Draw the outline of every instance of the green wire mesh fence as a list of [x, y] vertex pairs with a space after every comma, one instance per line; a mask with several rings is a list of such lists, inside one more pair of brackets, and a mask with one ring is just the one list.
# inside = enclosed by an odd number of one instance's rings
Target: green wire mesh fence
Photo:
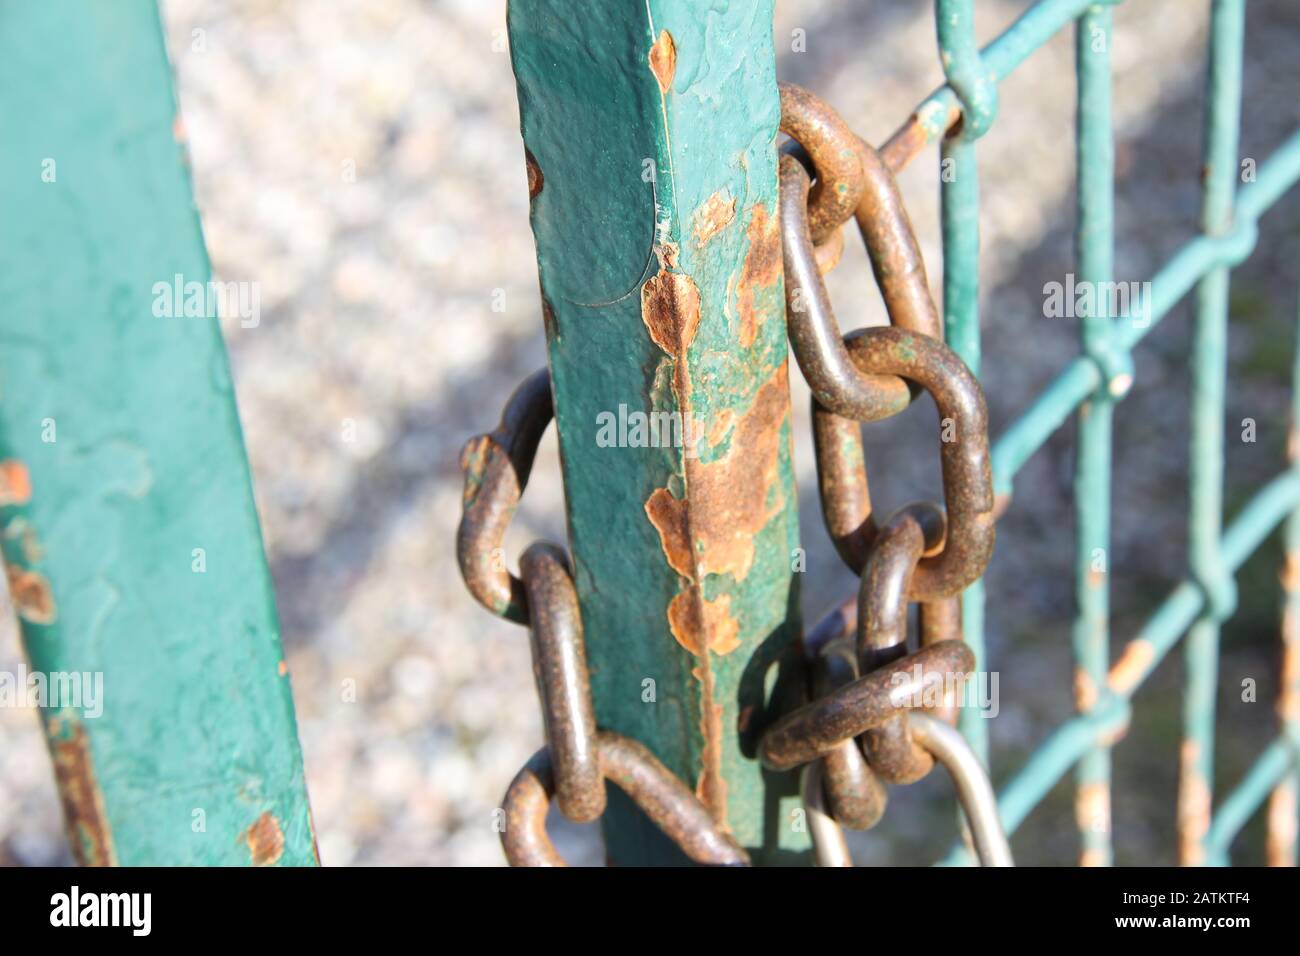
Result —
[[[1204, 130], [1201, 235], [1183, 246], [1150, 281], [1142, 301], [1116, 315], [1109, 296], [1094, 293], [1081, 321], [1081, 352], [998, 438], [993, 449], [994, 482], [1005, 503], [1019, 468], [1077, 411], [1077, 452], [1074, 477], [1076, 614], [1073, 632], [1077, 716], [1058, 727], [1000, 791], [999, 809], [1009, 834], [1073, 767], [1082, 864], [1107, 865], [1112, 861], [1110, 748], [1127, 728], [1132, 696], [1185, 633], [1188, 638], [1177, 819], [1180, 863], [1225, 865], [1232, 840], [1271, 794], [1268, 862], [1296, 864], [1296, 811], [1300, 780], [1300, 443], [1294, 431], [1300, 400], [1293, 400], [1289, 467], [1260, 489], [1225, 528], [1222, 519], [1229, 274], [1256, 246], [1258, 219], [1300, 179], [1300, 130], [1249, 176], [1242, 176], [1238, 155], [1246, 0], [1212, 0]], [[894, 139], [910, 151], [941, 139], [945, 336], [976, 374], [981, 360], [978, 299], [979, 189], [975, 144], [996, 119], [998, 83], [1058, 31], [1074, 23], [1077, 72], [1077, 282], [1098, 290], [1113, 287], [1114, 213], [1114, 142], [1111, 109], [1111, 1], [1041, 0], [981, 51], [973, 34], [973, 0], [936, 0], [939, 49], [948, 84], [921, 103], [912, 120]], [[1191, 453], [1188, 574], [1113, 661], [1109, 661], [1109, 590], [1105, 562], [1109, 541], [1113, 417], [1116, 405], [1133, 386], [1132, 351], [1186, 294], [1195, 291], [1191, 354]], [[1278, 708], [1280, 731], [1234, 790], [1213, 809], [1214, 730], [1220, 625], [1236, 608], [1234, 573], [1283, 521], [1287, 559], [1283, 569], [1282, 684]], [[984, 588], [977, 582], [963, 596], [964, 633], [984, 670]], [[963, 708], [962, 730], [987, 763], [987, 733], [975, 707]], [[947, 862], [965, 862], [965, 849], [955, 849]], [[1300, 357], [1292, 375], [1300, 390]]]

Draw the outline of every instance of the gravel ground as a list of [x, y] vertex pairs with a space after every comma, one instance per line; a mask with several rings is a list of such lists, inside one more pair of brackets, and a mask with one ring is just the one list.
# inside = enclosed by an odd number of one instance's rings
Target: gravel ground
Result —
[[[261, 282], [264, 319], [257, 329], [229, 328], [228, 341], [283, 622], [322, 860], [328, 864], [500, 864], [491, 816], [510, 777], [541, 739], [526, 641], [518, 629], [482, 613], [462, 588], [451, 552], [462, 484], [455, 459], [466, 437], [492, 425], [511, 386], [545, 361], [513, 78], [504, 44], [504, 4], [469, 0], [236, 0], [222, 5], [165, 0], [164, 7], [207, 242], [222, 277]], [[981, 145], [984, 365], [994, 435], [1002, 431], [1077, 350], [1074, 323], [1042, 317], [1042, 285], [1071, 271], [1073, 216], [1073, 38], [1062, 33], [1002, 85], [1000, 118]], [[1117, 279], [1147, 279], [1196, 229], [1207, 2], [1151, 0], [1116, 9]], [[991, 663], [1002, 675], [1002, 713], [992, 726], [995, 772], [1006, 775], [1069, 709], [1071, 428], [1064, 428], [1022, 473], [988, 578]], [[1118, 415], [1112, 565], [1117, 642], [1128, 636], [1185, 569], [1186, 308], [1152, 334], [1138, 355], [1138, 384]], [[779, 75], [820, 92], [869, 140], [881, 142], [940, 80], [930, 3], [778, 0]], [[1230, 505], [1280, 467], [1295, 309], [1300, 203], [1294, 194], [1264, 220], [1257, 254], [1234, 278], [1230, 423], [1255, 417], [1260, 440], [1229, 446]], [[1120, 863], [1171, 862], [1179, 667], [1171, 660], [1140, 699], [1134, 731], [1117, 750], [1115, 822]], [[1276, 630], [1274, 569], [1267, 554], [1245, 570], [1240, 617], [1224, 632], [1221, 785], [1233, 781], [1268, 733]], [[47, 757], [32, 714], [0, 708], [0, 862], [66, 862]], [[1251, 2], [1242, 155], [1262, 160], [1300, 121], [1300, 8], [1288, 0]], [[885, 823], [853, 844], [863, 864], [932, 861], [954, 833], [946, 783], [934, 779], [895, 796]], [[891, 448], [891, 471], [872, 483], [883, 507], [938, 492], [930, 411], [922, 407], [867, 431], [868, 448]], [[827, 544], [816, 505], [804, 383], [795, 376], [801, 520], [809, 556], [804, 608], [810, 617], [854, 585]], [[546, 438], [506, 551], [565, 532], [554, 432]], [[1071, 862], [1075, 849], [1068, 787], [1060, 787], [1014, 841], [1022, 862]], [[900, 176], [935, 286], [942, 273], [934, 150]], [[844, 328], [882, 321], [864, 255], [852, 250], [830, 282]], [[976, 28], [987, 41], [1030, 4], [1025, 0], [980, 0]], [[576, 862], [600, 858], [595, 828], [557, 825], [557, 843]], [[1231, 692], [1243, 674], [1259, 678], [1261, 705], [1241, 705]], [[0, 670], [18, 667], [18, 641], [9, 624], [0, 636]], [[806, 53], [789, 50], [793, 29], [806, 31]], [[1237, 859], [1261, 858], [1253, 832]], [[360, 693], [345, 704], [339, 687], [350, 678]]]

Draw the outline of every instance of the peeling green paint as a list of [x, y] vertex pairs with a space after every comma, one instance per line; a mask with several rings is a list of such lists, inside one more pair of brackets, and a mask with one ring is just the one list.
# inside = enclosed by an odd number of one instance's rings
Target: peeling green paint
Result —
[[[561, 0], [514, 0], [508, 12], [525, 144], [546, 179], [531, 208], [542, 289], [554, 317], [548, 335], [574, 558], [599, 724], [641, 740], [705, 799], [759, 863], [802, 860], [807, 841], [796, 816], [795, 776], [762, 773], [751, 749], [765, 710], [765, 686], [798, 630], [797, 590], [790, 559], [798, 538], [790, 438], [783, 293], [776, 227], [776, 137], [779, 113], [772, 46], [772, 4], [652, 0], [582, 17]], [[704, 435], [690, 455], [682, 448], [601, 448], [594, 441], [596, 415], [623, 405], [640, 411], [688, 413]], [[683, 862], [683, 858], [618, 794], [613, 792], [604, 824], [610, 858], [619, 863]], [[693, 224], [715, 215], [701, 243]], [[748, 441], [771, 459], [760, 469]], [[717, 196], [735, 212], [719, 216]], [[650, 160], [657, 176], [642, 178]]]
[[24, 643], [33, 671], [102, 675], [102, 714], [47, 708], [43, 718], [75, 848], [87, 863], [249, 865], [248, 829], [269, 813], [282, 831], [281, 865], [315, 862], [300, 750], [275, 609], [221, 334], [215, 319], [154, 316], [154, 285], [180, 275], [206, 284], [210, 275], [181, 145], [173, 136], [176, 108], [158, 11], [151, 0], [69, 2], [0, 5], [0, 111], [6, 119], [0, 169], [0, 456], [27, 469], [30, 494], [6, 497], [0, 522], [25, 532], [0, 539], [12, 586], [16, 575], [40, 575], [48, 584], [51, 615], [19, 613]]

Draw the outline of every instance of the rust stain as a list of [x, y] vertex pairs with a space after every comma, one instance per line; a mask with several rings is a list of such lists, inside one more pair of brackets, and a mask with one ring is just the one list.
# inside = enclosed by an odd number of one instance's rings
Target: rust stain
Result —
[[724, 188], [712, 194], [695, 212], [692, 218], [692, 229], [697, 246], [702, 247], [714, 236], [734, 220], [737, 202], [735, 198], [729, 196]]
[[715, 415], [707, 434], [708, 444], [712, 447], [719, 446], [733, 426], [735, 419], [734, 409], [725, 408]]
[[1142, 676], [1148, 669], [1155, 657], [1155, 650], [1153, 645], [1145, 639], [1136, 639], [1128, 643], [1120, 657], [1113, 665], [1108, 675], [1108, 686], [1114, 692], [1126, 695], [1136, 687]]
[[1271, 867], [1289, 867], [1295, 865], [1297, 834], [1297, 794], [1294, 780], [1287, 779], [1277, 786], [1272, 793], [1267, 812], [1266, 864]]
[[[641, 293], [643, 321], [652, 339], [664, 352], [678, 360], [679, 372], [685, 369], [687, 351], [697, 331], [700, 318], [700, 295], [697, 286], [688, 275], [662, 270], [643, 284]], [[678, 392], [680, 402], [686, 393]]]
[[1208, 785], [1198, 768], [1199, 748], [1194, 740], [1186, 739], [1180, 749], [1180, 781], [1177, 811], [1179, 854], [1179, 864], [1184, 865], [1201, 865], [1204, 861], [1202, 841], [1209, 828], [1211, 815], [1211, 797]]
[[69, 842], [79, 864], [83, 866], [114, 866], [116, 860], [102, 795], [94, 771], [88, 739], [82, 724], [54, 717], [49, 724], [49, 737], [56, 781], [63, 809]]
[[[1109, 790], [1106, 784], [1099, 782], [1092, 782], [1080, 787], [1077, 792], [1075, 805], [1077, 825], [1080, 831], [1091, 833], [1109, 833], [1111, 827]], [[1081, 865], [1098, 865], [1085, 862], [1087, 858], [1086, 852], [1081, 859]]]
[[669, 605], [668, 617], [671, 633], [684, 648], [697, 657], [702, 656], [706, 650], [721, 656], [731, 653], [740, 646], [739, 623], [730, 613], [730, 595], [722, 595], [713, 600], [704, 599], [698, 592], [698, 584], [678, 594]]
[[554, 341], [558, 341], [559, 337], [558, 329], [554, 312], [552, 307], [545, 295], [542, 295], [541, 301], [543, 321], [545, 334], [548, 340]]
[[533, 199], [542, 192], [544, 184], [544, 176], [534, 155], [526, 147], [526, 163], [529, 198]]
[[253, 865], [258, 866], [274, 865], [281, 858], [284, 848], [284, 837], [278, 820], [268, 811], [262, 814], [245, 832], [242, 838], [249, 846]]
[[0, 506], [19, 505], [28, 503], [31, 498], [31, 484], [29, 471], [23, 462], [14, 459], [0, 460]]
[[[730, 595], [706, 601], [700, 585], [708, 574], [731, 574], [737, 582], [748, 575], [754, 560], [754, 536], [780, 511], [779, 458], [781, 429], [788, 416], [788, 367], [784, 361], [759, 388], [743, 413], [728, 410], [715, 418], [709, 433], [711, 445], [730, 434], [726, 454], [707, 463], [692, 455], [684, 456], [682, 475], [685, 492], [680, 499], [666, 487], [656, 488], [643, 506], [648, 519], [658, 532], [667, 563], [683, 580], [666, 613], [673, 638], [698, 661], [692, 673], [700, 685], [700, 729], [703, 739], [697, 793], [721, 826], [726, 827], [726, 785], [722, 771], [724, 706], [716, 697], [711, 655], [729, 655], [741, 646], [739, 622], [732, 616]], [[660, 271], [643, 285], [641, 294], [642, 320], [652, 340], [671, 360], [671, 387], [678, 411], [688, 423], [692, 414], [692, 386], [689, 353], [701, 320], [701, 294], [690, 276], [670, 271], [669, 254], [660, 252]], [[764, 270], [752, 244], [749, 257], [750, 305]], [[774, 223], [761, 224], [756, 236], [776, 235]], [[773, 252], [777, 278], [780, 267], [779, 245]]]
[[46, 578], [37, 572], [18, 567], [11, 564], [6, 566], [6, 572], [11, 600], [17, 612], [23, 619], [35, 624], [52, 624], [56, 619], [57, 613], [50, 586]]
[[665, 30], [660, 33], [658, 38], [649, 51], [649, 62], [650, 68], [656, 79], [662, 96], [666, 95], [670, 88], [675, 73], [676, 59], [675, 43], [669, 32]]
[[721, 770], [722, 760], [721, 743], [723, 739], [722, 706], [714, 702], [714, 677], [705, 657], [692, 672], [704, 690], [701, 709], [700, 728], [704, 744], [701, 756], [701, 772], [696, 787], [696, 794], [724, 830], [729, 829], [726, 816], [727, 796], [727, 784]]
[[[747, 576], [754, 560], [754, 536], [781, 510], [783, 500], [768, 501], [778, 481], [780, 431], [788, 408], [788, 367], [783, 362], [758, 392], [751, 407], [734, 423], [732, 442], [725, 456], [708, 462], [688, 458], [686, 466], [687, 499], [675, 499], [667, 489], [656, 489], [644, 506], [649, 519], [659, 533], [669, 566], [697, 583], [709, 574], [732, 574], [738, 582]], [[736, 494], [736, 488], [748, 489], [745, 495]]]
[[679, 574], [688, 577], [693, 577], [693, 567], [686, 501], [677, 499], [665, 488], [657, 488], [646, 502], [645, 509], [647, 516], [660, 535], [662, 548], [670, 567]]
[[1077, 708], [1080, 712], [1088, 712], [1097, 704], [1098, 694], [1096, 685], [1089, 673], [1083, 667], [1076, 667], [1074, 673], [1074, 695]]
[[763, 317], [755, 302], [758, 290], [773, 287], [783, 275], [783, 267], [778, 222], [762, 204], [753, 207], [748, 229], [749, 246], [736, 287], [737, 310], [739, 318], [739, 340], [742, 347], [749, 348], [753, 343]]
[[1283, 565], [1279, 573], [1279, 581], [1283, 590], [1289, 594], [1300, 591], [1300, 554], [1289, 552], [1284, 555]]

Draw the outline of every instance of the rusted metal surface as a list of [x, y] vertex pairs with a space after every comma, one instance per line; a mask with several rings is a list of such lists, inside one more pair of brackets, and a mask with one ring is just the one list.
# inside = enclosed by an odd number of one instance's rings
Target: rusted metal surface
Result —
[[262, 814], [245, 832], [244, 839], [248, 846], [252, 864], [256, 866], [273, 866], [282, 858], [285, 843], [283, 832], [278, 820], [269, 811]]
[[760, 754], [765, 765], [778, 771], [798, 766], [825, 755], [841, 743], [881, 724], [924, 699], [926, 688], [971, 672], [973, 661], [970, 651], [961, 641], [941, 641], [864, 675], [817, 700], [801, 707], [775, 722], [761, 740]]
[[[912, 576], [925, 551], [943, 545], [943, 515], [932, 505], [919, 503], [902, 508], [886, 522], [873, 544], [861, 577], [857, 639], [859, 666], [862, 673], [869, 673], [904, 656], [907, 651], [908, 602], [906, 596]], [[865, 732], [863, 745], [872, 769], [889, 783], [911, 783], [924, 777], [934, 765], [928, 753], [914, 744], [908, 731], [908, 717], [904, 712]]]
[[523, 583], [506, 568], [502, 546], [505, 534], [520, 501], [532, 467], [538, 443], [553, 415], [549, 375], [544, 368], [526, 379], [509, 398], [497, 428], [493, 432], [470, 439], [462, 452], [460, 465], [465, 475], [462, 517], [457, 532], [457, 555], [462, 575], [472, 595], [491, 612], [518, 623], [528, 623], [527, 593]]
[[[942, 430], [940, 450], [948, 528], [943, 550], [920, 561], [912, 577], [907, 596], [914, 600], [932, 600], [953, 596], [982, 573], [991, 556], [996, 535], [985, 401], [977, 381], [957, 356], [937, 340], [887, 326], [860, 330], [845, 339], [859, 369], [904, 375], [930, 392], [938, 407]], [[872, 512], [862, 440], [857, 423], [817, 406], [814, 410], [814, 434], [823, 511], [831, 538], [850, 567], [860, 573], [877, 528]]]
[[546, 737], [555, 771], [556, 799], [563, 813], [574, 822], [591, 822], [605, 812], [605, 791], [596, 742], [596, 721], [592, 704], [578, 600], [564, 551], [555, 545], [537, 541], [524, 552], [520, 564], [530, 606], [530, 634], [534, 672], [541, 701]]
[[46, 729], [70, 847], [77, 862], [83, 866], [115, 866], [117, 862], [112, 835], [85, 728], [77, 717], [68, 715], [51, 715], [46, 718]]
[[[891, 377], [866, 376], [853, 366], [845, 351], [829, 299], [820, 278], [832, 256], [813, 244], [822, 242], [822, 231], [812, 217], [819, 195], [813, 186], [796, 150], [791, 150], [781, 159], [782, 233], [787, 275], [788, 319], [793, 350], [817, 400], [835, 411], [861, 421], [872, 421], [895, 414], [906, 403], [902, 393], [907, 384]], [[889, 167], [871, 146], [856, 136], [821, 102], [815, 113], [822, 124], [804, 134], [815, 137], [806, 143], [799, 138], [801, 124], [791, 120], [787, 129], [804, 148], [820, 184], [823, 172], [819, 154], [853, 155], [857, 168], [859, 202], [852, 207], [892, 324], [941, 339], [940, 319], [929, 289], [923, 260], [902, 198]], [[783, 107], [802, 120], [805, 108], [796, 98], [797, 87], [783, 87]], [[836, 225], [847, 215], [842, 207], [835, 208]]]
[[[749, 856], [714, 820], [706, 807], [643, 744], [604, 730], [595, 738], [603, 777], [618, 786], [693, 862], [705, 865], [748, 866]], [[533, 755], [511, 784], [504, 803], [505, 822], [501, 837], [508, 861], [514, 866], [566, 866], [545, 832], [546, 814], [556, 787], [549, 748], [543, 748]]]
[[817, 180], [802, 207], [806, 216], [810, 242], [821, 245], [852, 215], [863, 193], [864, 183], [863, 167], [856, 149], [857, 138], [836, 112], [817, 96], [795, 84], [783, 83], [779, 85], [781, 112], [780, 129], [798, 143], [807, 153], [816, 171]]
[[911, 393], [907, 383], [896, 377], [880, 379], [864, 375], [852, 362], [845, 347], [822, 276], [805, 216], [810, 177], [798, 159], [787, 154], [780, 159], [781, 193], [781, 235], [785, 261], [787, 318], [791, 347], [816, 400], [858, 421], [875, 421], [897, 414], [911, 402]]
[[891, 324], [939, 339], [943, 338], [942, 324], [930, 289], [924, 262], [906, 206], [890, 167], [873, 148], [862, 139], [855, 137], [854, 143], [865, 177], [864, 189], [855, 215]]
[[[798, 778], [764, 773], [752, 754], [758, 735], [780, 704], [773, 695], [801, 685], [794, 646], [800, 631], [792, 554], [799, 546], [792, 452], [775, 148], [781, 117], [772, 40], [772, 0], [715, 6], [704, 17], [696, 0], [604, 5], [599, 16], [581, 16], [567, 0], [518, 0], [507, 7], [511, 59], [518, 85], [522, 139], [545, 186], [531, 197], [530, 216], [537, 254], [572, 557], [598, 724], [648, 745], [758, 860], [791, 864], [805, 858], [809, 838], [790, 824], [798, 801]], [[620, 865], [681, 864], [685, 858], [616, 790], [602, 819], [610, 861]], [[678, 423], [681, 440], [601, 442], [599, 421], [618, 412]], [[828, 187], [825, 201], [856, 203]], [[828, 239], [822, 259], [834, 259], [835, 239]], [[850, 175], [857, 158], [844, 155]]]
[[[851, 829], [864, 830], [873, 827], [882, 817], [887, 805], [887, 791], [880, 777], [867, 762], [856, 740], [845, 740], [821, 758], [818, 782], [827, 808], [836, 821]], [[857, 675], [852, 646], [825, 649], [813, 664], [813, 699], [818, 699], [853, 681]], [[814, 834], [814, 848], [820, 846]]]

